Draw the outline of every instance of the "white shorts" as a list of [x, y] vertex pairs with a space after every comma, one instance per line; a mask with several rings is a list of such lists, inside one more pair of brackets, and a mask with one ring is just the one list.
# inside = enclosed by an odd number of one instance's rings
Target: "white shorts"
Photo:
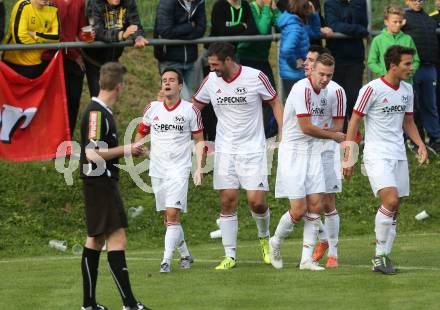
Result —
[[341, 166], [340, 159], [339, 150], [332, 154], [329, 153], [323, 154], [323, 169], [325, 181], [326, 188], [325, 193], [337, 193], [342, 192], [342, 181]]
[[156, 211], [163, 211], [167, 208], [175, 208], [180, 210], [185, 213], [187, 212], [187, 202], [188, 182], [188, 178], [175, 177], [169, 178], [161, 178], [151, 177], [153, 191], [155, 195], [156, 205]]
[[228, 189], [239, 189], [240, 187], [246, 190], [256, 190], [267, 191], [269, 190], [267, 172], [267, 161], [266, 152], [246, 154], [232, 154], [215, 152], [214, 161], [214, 171], [213, 186], [215, 190]]
[[379, 190], [389, 187], [393, 187], [397, 188], [399, 197], [409, 196], [409, 176], [407, 160], [385, 159], [364, 159], [364, 166], [372, 189], [375, 196], [377, 197]]
[[276, 180], [275, 195], [276, 198], [300, 199], [305, 197], [310, 194], [321, 193], [325, 193], [326, 187], [323, 170], [321, 154], [306, 154], [292, 150], [286, 149], [280, 147], [278, 151], [278, 163]]

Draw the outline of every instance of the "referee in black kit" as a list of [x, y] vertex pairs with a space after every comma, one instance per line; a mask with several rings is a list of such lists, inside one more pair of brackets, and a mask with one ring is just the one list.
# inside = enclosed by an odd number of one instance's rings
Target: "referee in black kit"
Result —
[[115, 166], [119, 158], [124, 156], [141, 156], [145, 154], [144, 149], [133, 144], [129, 145], [119, 146], [116, 126], [111, 108], [118, 99], [123, 87], [123, 79], [126, 69], [118, 63], [110, 62], [102, 66], [100, 72], [100, 91], [98, 97], [94, 97], [84, 111], [81, 126], [81, 175], [84, 185], [85, 208], [87, 228], [87, 238], [82, 257], [81, 267], [83, 278], [83, 310], [104, 310], [108, 308], [96, 303], [95, 295], [100, 253], [105, 241], [107, 241], [108, 259], [109, 268], [122, 298], [124, 310], [149, 309], [137, 301], [132, 293], [125, 256], [126, 240], [125, 229], [128, 225], [127, 220], [119, 190], [119, 168]]

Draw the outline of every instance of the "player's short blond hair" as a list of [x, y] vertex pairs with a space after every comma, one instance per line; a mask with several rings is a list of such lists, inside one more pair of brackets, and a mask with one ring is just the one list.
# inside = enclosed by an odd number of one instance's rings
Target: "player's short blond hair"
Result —
[[404, 12], [402, 8], [396, 5], [389, 5], [385, 7], [384, 12], [384, 19], [388, 19], [390, 15], [398, 15], [402, 17], [404, 16]]
[[319, 55], [316, 60], [314, 66], [315, 68], [317, 64], [320, 63], [325, 66], [334, 66], [335, 64], [335, 60], [333, 56], [327, 53], [322, 53], [324, 54]]

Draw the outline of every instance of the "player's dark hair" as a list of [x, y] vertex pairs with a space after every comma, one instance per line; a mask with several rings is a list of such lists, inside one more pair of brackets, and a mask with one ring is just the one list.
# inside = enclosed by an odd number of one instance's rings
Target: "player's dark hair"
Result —
[[167, 72], [173, 72], [177, 74], [178, 81], [179, 85], [182, 85], [183, 83], [183, 76], [180, 70], [171, 67], [167, 67], [163, 69], [161, 73], [161, 78]]
[[208, 56], [216, 56], [220, 61], [224, 62], [227, 57], [229, 57], [233, 60], [235, 61], [235, 48], [232, 44], [228, 43], [220, 42], [216, 42], [209, 45], [208, 52], [207, 51]]
[[385, 65], [387, 72], [390, 68], [390, 65], [393, 64], [398, 65], [401, 61], [401, 56], [404, 55], [410, 55], [414, 56], [416, 52], [415, 49], [398, 45], [394, 45], [389, 47], [386, 51], [384, 55], [384, 59]]
[[117, 62], [106, 62], [100, 69], [100, 76], [99, 81], [100, 89], [108, 91], [114, 90], [117, 86], [119, 84], [123, 82], [123, 76], [127, 71], [124, 66]]
[[327, 54], [331, 55], [331, 51], [328, 48], [320, 46], [321, 45], [310, 45], [308, 52], [310, 52], [314, 53], [315, 52], [319, 54], [317, 55]]

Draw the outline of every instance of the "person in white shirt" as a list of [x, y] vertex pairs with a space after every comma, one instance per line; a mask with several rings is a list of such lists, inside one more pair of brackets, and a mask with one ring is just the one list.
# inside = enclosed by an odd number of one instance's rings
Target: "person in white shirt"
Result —
[[269, 242], [269, 251], [272, 265], [278, 269], [284, 267], [280, 251], [283, 240], [292, 232], [295, 225], [304, 217], [304, 235], [302, 256], [300, 266], [300, 270], [325, 270], [312, 260], [313, 249], [316, 243], [319, 226], [320, 214], [322, 210], [322, 197], [326, 190], [322, 159], [322, 155], [326, 140], [333, 140], [339, 143], [345, 139], [345, 134], [335, 131], [331, 127], [321, 128], [326, 126], [317, 123], [327, 114], [332, 114], [327, 86], [331, 80], [334, 70], [334, 58], [328, 54], [323, 54], [317, 58], [312, 70], [310, 77], [301, 80], [294, 85], [287, 99], [284, 112], [282, 139], [278, 154], [278, 163], [275, 194], [276, 198], [288, 198], [290, 202], [290, 209], [281, 218], [274, 235]]
[[201, 109], [210, 102], [218, 119], [216, 131], [214, 166], [214, 189], [219, 190], [221, 207], [220, 222], [222, 241], [225, 251], [225, 258], [215, 269], [230, 269], [236, 266], [236, 251], [238, 224], [237, 207], [240, 186], [246, 190], [247, 199], [252, 215], [256, 222], [263, 254], [263, 259], [266, 264], [270, 264], [268, 253], [268, 248], [270, 213], [265, 198], [265, 192], [269, 190], [267, 174], [266, 144], [264, 132], [262, 109], [262, 102], [270, 103], [279, 128], [282, 128], [283, 107], [268, 79], [261, 71], [248, 67], [239, 65], [234, 58], [235, 51], [233, 45], [226, 43], [214, 43], [209, 46], [208, 53], [208, 60], [212, 72], [203, 80], [199, 89], [193, 98], [194, 104]]
[[181, 99], [180, 95], [183, 85], [183, 79], [181, 74], [176, 68], [164, 68], [161, 77], [161, 89], [165, 100], [151, 102], [145, 109], [142, 122], [139, 126], [135, 139], [137, 143], [147, 135], [151, 134], [150, 168], [149, 172], [156, 201], [156, 211], [163, 211], [166, 223], [165, 246], [164, 256], [160, 268], [160, 272], [166, 273], [171, 271], [171, 261], [175, 248], [178, 247], [181, 255], [180, 268], [189, 269], [193, 260], [185, 242], [183, 229], [180, 223], [180, 212], [187, 212], [187, 204], [188, 178], [191, 171], [192, 163], [191, 157], [193, 144], [191, 135], [196, 146], [197, 164], [196, 172], [193, 172], [195, 186], [200, 185], [202, 180], [203, 142], [203, 127], [200, 111], [189, 102]]
[[[325, 215], [325, 225], [319, 220], [320, 225], [317, 244], [316, 244], [312, 258], [315, 261], [319, 261], [323, 256], [328, 248], [329, 250], [326, 265], [327, 268], [333, 268], [338, 267], [338, 242], [340, 222], [340, 218], [336, 206], [336, 194], [342, 191], [342, 180], [339, 150], [339, 144], [329, 139], [325, 147], [326, 151], [322, 153], [323, 169], [326, 186], [326, 190], [323, 196], [323, 207]], [[344, 89], [334, 81], [330, 81], [326, 88], [328, 92], [328, 106], [324, 111], [323, 115], [316, 117], [312, 116], [312, 123], [322, 128], [329, 128], [334, 131], [342, 132], [346, 109], [346, 97]], [[325, 53], [330, 54], [330, 51], [326, 48], [315, 44], [310, 47], [304, 63], [306, 77], [310, 76], [315, 62], [318, 56]]]
[[413, 118], [413, 90], [411, 84], [404, 82], [411, 76], [413, 69], [413, 57], [415, 53], [415, 49], [395, 45], [388, 48], [384, 56], [387, 73], [382, 77], [369, 82], [361, 89], [348, 127], [345, 159], [352, 161], [343, 168], [343, 174], [348, 178], [354, 174], [353, 151], [355, 146], [354, 139], [361, 120], [365, 115], [365, 133], [364, 164], [374, 195], [380, 197], [382, 203], [377, 212], [375, 220], [376, 247], [375, 256], [373, 260], [373, 271], [388, 274], [395, 274], [395, 269], [389, 257], [396, 232], [396, 227], [393, 223], [399, 207], [399, 197], [409, 196], [409, 184], [408, 165], [403, 136], [403, 130], [418, 146], [418, 159], [421, 164], [427, 160], [427, 153], [425, 145], [420, 137]]

